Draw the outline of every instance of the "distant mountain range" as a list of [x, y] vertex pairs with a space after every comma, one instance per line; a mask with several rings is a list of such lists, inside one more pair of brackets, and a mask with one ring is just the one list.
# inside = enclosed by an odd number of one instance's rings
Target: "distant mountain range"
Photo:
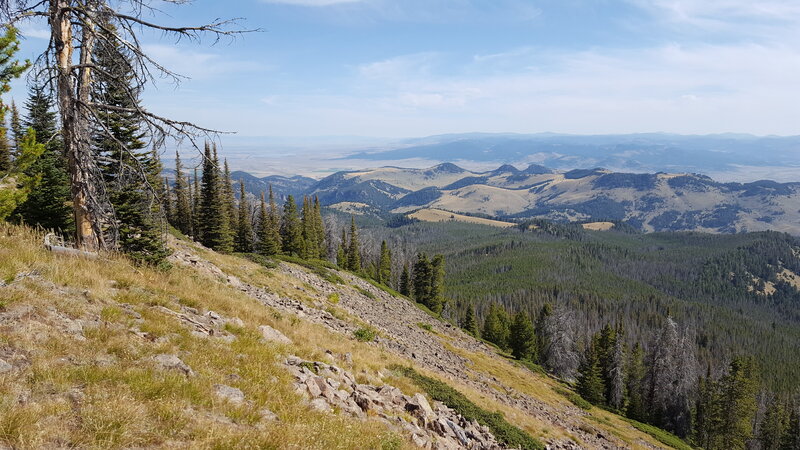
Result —
[[385, 147], [357, 151], [342, 159], [356, 161], [379, 161], [383, 164], [393, 161], [416, 160], [462, 162], [473, 166], [480, 163], [495, 164], [511, 163], [521, 165], [533, 163], [564, 170], [577, 167], [605, 167], [616, 171], [635, 172], [683, 172], [711, 174], [729, 180], [754, 180], [760, 178], [778, 179], [782, 181], [800, 181], [800, 136], [756, 136], [743, 134], [683, 135], [656, 133], [621, 135], [569, 135], [549, 133], [531, 134], [512, 134], [469, 133], [441, 135], [404, 140]]
[[747, 183], [720, 183], [702, 174], [625, 173], [599, 169], [557, 171], [533, 163], [523, 170], [507, 164], [488, 172], [469, 171], [449, 162], [426, 169], [384, 167], [370, 170], [335, 173], [319, 181], [304, 177], [254, 177], [244, 172], [234, 172], [232, 179], [243, 179], [248, 192], [258, 195], [272, 183], [277, 195], [318, 195], [323, 205], [349, 213], [402, 214], [426, 208], [506, 219], [544, 218], [559, 221], [623, 221], [643, 231], [702, 231], [730, 233], [747, 231], [774, 230], [800, 235], [800, 183], [778, 183], [770, 180]]

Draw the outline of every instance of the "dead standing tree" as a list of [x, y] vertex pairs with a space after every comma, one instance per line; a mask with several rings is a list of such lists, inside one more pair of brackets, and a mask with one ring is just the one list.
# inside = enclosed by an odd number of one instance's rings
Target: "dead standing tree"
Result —
[[[46, 18], [51, 32], [49, 45], [37, 61], [38, 70], [44, 72], [55, 92], [61, 120], [64, 145], [69, 167], [76, 229], [76, 244], [84, 250], [114, 249], [116, 242], [114, 211], [108, 200], [98, 165], [98, 155], [92, 150], [92, 132], [98, 132], [115, 141], [127, 154], [132, 152], [114, 137], [101, 118], [103, 113], [116, 113], [133, 115], [145, 125], [153, 147], [160, 147], [169, 139], [180, 141], [187, 139], [199, 153], [198, 140], [212, 136], [216, 131], [154, 114], [139, 105], [135, 93], [121, 81], [119, 87], [127, 92], [133, 106], [128, 108], [98, 102], [91, 94], [96, 80], [95, 74], [103, 70], [94, 63], [93, 52], [98, 43], [108, 47], [121, 47], [132, 60], [133, 77], [138, 87], [153, 82], [156, 76], [167, 77], [177, 82], [182, 78], [154, 60], [143, 49], [138, 35], [148, 29], [176, 38], [197, 41], [207, 33], [217, 41], [224, 37], [231, 37], [249, 31], [230, 29], [239, 20], [218, 20], [206, 25], [185, 27], [162, 25], [145, 20], [145, 13], [159, 14], [152, 3], [183, 4], [188, 0], [32, 0], [0, 0], [0, 12], [7, 23]], [[143, 183], [147, 183], [143, 168], [137, 167]]]

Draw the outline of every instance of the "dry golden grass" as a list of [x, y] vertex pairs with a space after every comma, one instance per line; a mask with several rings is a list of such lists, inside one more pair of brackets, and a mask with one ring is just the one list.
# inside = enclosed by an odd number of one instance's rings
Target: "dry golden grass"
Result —
[[[375, 373], [398, 360], [373, 347], [329, 332], [320, 326], [284, 318], [227, 285], [191, 269], [176, 267], [166, 273], [135, 267], [118, 255], [96, 261], [52, 255], [41, 248], [41, 237], [29, 229], [0, 224], [0, 279], [10, 283], [21, 272], [35, 275], [2, 288], [2, 311], [12, 312], [28, 306], [33, 308], [18, 320], [0, 325], [0, 348], [22, 355], [16, 371], [0, 375], [0, 443], [17, 448], [68, 446], [79, 448], [171, 447], [184, 448], [405, 448], [409, 444], [377, 421], [362, 422], [349, 417], [311, 412], [292, 386], [292, 379], [279, 363], [287, 352], [309, 359], [323, 359], [325, 350], [353, 354], [353, 371], [376, 380]], [[238, 337], [230, 344], [221, 340], [194, 336], [172, 316], [151, 307], [158, 305], [177, 310], [181, 304], [243, 319], [245, 327], [227, 329]], [[159, 353], [177, 354], [198, 374], [193, 378], [155, 368], [148, 359]], [[297, 345], [279, 346], [260, 343], [256, 328], [265, 323], [293, 338]], [[249, 403], [239, 406], [220, 401], [213, 393], [213, 384], [225, 383], [243, 390]], [[232, 257], [222, 257], [230, 264], [245, 265], [238, 272], [250, 271], [260, 281], [269, 281], [274, 275]], [[98, 320], [96, 326], [85, 327], [81, 334], [68, 334], [65, 327], [69, 319]], [[269, 407], [281, 420], [262, 423], [259, 411]], [[143, 317], [140, 323], [121, 306], [124, 302]], [[132, 326], [150, 334], [145, 340], [129, 330]]]
[[[294, 390], [291, 377], [280, 364], [287, 353], [311, 360], [326, 360], [326, 349], [336, 354], [352, 353], [352, 364], [335, 363], [354, 373], [359, 381], [375, 384], [391, 383], [410, 396], [420, 389], [406, 378], [394, 376], [388, 367], [409, 362], [379, 348], [268, 308], [216, 277], [191, 268], [177, 266], [166, 273], [133, 266], [123, 257], [111, 255], [98, 261], [53, 255], [41, 248], [41, 236], [27, 228], [0, 224], [0, 279], [12, 285], [0, 288], [0, 314], [31, 309], [13, 322], [0, 322], [0, 352], [17, 355], [16, 370], [0, 375], [0, 444], [22, 449], [55, 447], [96, 448], [142, 447], [219, 449], [262, 448], [332, 449], [409, 448], [410, 444], [376, 420], [360, 421], [347, 416], [312, 412]], [[284, 273], [232, 256], [222, 255], [182, 242], [229, 274], [279, 294], [328, 308], [355, 324], [360, 319], [342, 314], [326, 295]], [[473, 368], [496, 377], [502, 384], [558, 407], [569, 402], [553, 390], [557, 383], [499, 359], [446, 346], [472, 360]], [[570, 437], [568, 432], [497, 401], [471, 386], [422, 370], [426, 375], [443, 380], [486, 409], [502, 412], [509, 421], [541, 439]], [[195, 336], [172, 315], [159, 311], [158, 305], [178, 311], [182, 305], [241, 319], [245, 326], [225, 328], [237, 338], [231, 342]], [[609, 413], [592, 411], [597, 420], [591, 425], [605, 429], [634, 447], [639, 440], [653, 441]], [[149, 360], [160, 353], [176, 354], [198, 374], [191, 378], [156, 368]], [[238, 406], [221, 401], [213, 394], [213, 384], [226, 384], [243, 390], [248, 403]], [[270, 325], [293, 339], [293, 346], [262, 344], [257, 326]], [[262, 422], [260, 410], [267, 407], [281, 418], [275, 422]], [[67, 326], [75, 319], [86, 321], [82, 333], [70, 333]], [[130, 330], [149, 333], [146, 339]], [[343, 294], [351, 288], [340, 285]]]
[[431, 222], [441, 222], [454, 221], [479, 224], [503, 228], [508, 228], [516, 226], [514, 223], [488, 219], [479, 217], [469, 216], [437, 209], [430, 208], [428, 209], [421, 209], [408, 216], [422, 221]]

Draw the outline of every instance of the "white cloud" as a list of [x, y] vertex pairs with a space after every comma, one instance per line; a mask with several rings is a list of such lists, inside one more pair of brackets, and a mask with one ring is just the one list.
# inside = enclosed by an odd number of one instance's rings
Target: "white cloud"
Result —
[[27, 21], [22, 23], [19, 27], [19, 34], [26, 38], [43, 39], [49, 40], [51, 36], [50, 30], [43, 26], [37, 25]]

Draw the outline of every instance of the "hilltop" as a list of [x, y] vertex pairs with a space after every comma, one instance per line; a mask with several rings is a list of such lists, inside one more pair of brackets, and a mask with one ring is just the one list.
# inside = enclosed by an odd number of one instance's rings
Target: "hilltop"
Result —
[[[319, 196], [323, 205], [348, 213], [382, 215], [407, 214], [423, 209], [432, 209], [505, 221], [539, 218], [563, 222], [587, 222], [620, 221], [644, 232], [661, 231], [698, 231], [724, 233], [772, 230], [800, 235], [800, 183], [779, 183], [767, 180], [749, 183], [721, 183], [703, 175], [688, 173], [623, 173], [600, 169], [557, 171], [538, 165], [531, 165], [522, 170], [510, 165], [504, 165], [492, 171], [480, 172], [469, 171], [450, 162], [425, 169], [386, 167], [376, 169], [335, 173], [313, 184], [307, 184], [302, 193]], [[260, 185], [252, 193], [257, 196], [265, 187]]]
[[[173, 269], [163, 272], [133, 266], [123, 257], [78, 258], [53, 255], [41, 247], [42, 236], [27, 229], [3, 224], [0, 234], [0, 274], [3, 296], [0, 319], [4, 339], [0, 346], [2, 395], [0, 421], [0, 442], [15, 448], [62, 446], [89, 447], [157, 447], [240, 448], [267, 446], [314, 448], [403, 448], [417, 445], [450, 448], [461, 446], [493, 447], [493, 442], [516, 442], [530, 449], [545, 444], [552, 448], [603, 447], [657, 448], [665, 445], [614, 414], [580, 403], [584, 410], [572, 403], [576, 397], [562, 383], [503, 358], [494, 348], [429, 315], [412, 302], [353, 275], [319, 265], [263, 260], [262, 265], [239, 257], [222, 255], [185, 240], [171, 239]], [[681, 443], [665, 434], [642, 426], [666, 442]], [[478, 416], [479, 425], [464, 412]], [[505, 420], [488, 412], [500, 411]]]

